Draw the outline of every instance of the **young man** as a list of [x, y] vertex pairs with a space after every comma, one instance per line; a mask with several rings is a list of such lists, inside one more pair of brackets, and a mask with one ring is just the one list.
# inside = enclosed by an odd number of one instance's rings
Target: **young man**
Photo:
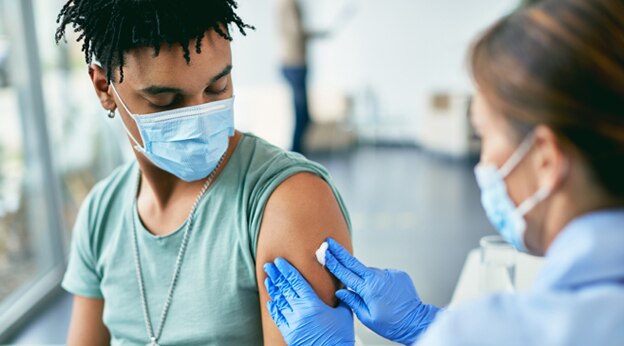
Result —
[[299, 268], [327, 304], [335, 304], [336, 281], [315, 261], [314, 251], [326, 237], [334, 237], [350, 249], [349, 222], [344, 204], [324, 168], [296, 154], [285, 152], [256, 137], [236, 131], [233, 124], [233, 90], [230, 28], [244, 33], [249, 27], [235, 13], [237, 6], [233, 0], [144, 0], [69, 0], [60, 13], [57, 40], [64, 38], [66, 27], [78, 32], [96, 94], [112, 121], [122, 121], [136, 155], [136, 161], [119, 168], [94, 188], [84, 203], [74, 229], [70, 259], [63, 287], [75, 295], [68, 345], [227, 345], [284, 344], [283, 339], [265, 307], [268, 297], [264, 284], [263, 264], [277, 257], [285, 257]]

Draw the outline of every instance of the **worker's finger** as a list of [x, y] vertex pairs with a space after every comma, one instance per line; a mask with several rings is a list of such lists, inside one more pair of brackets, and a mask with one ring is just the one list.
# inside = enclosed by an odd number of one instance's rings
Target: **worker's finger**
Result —
[[266, 278], [265, 282], [265, 286], [271, 298], [275, 303], [281, 312], [288, 311], [292, 311], [292, 308], [279, 289], [275, 286], [270, 278]]
[[326, 268], [337, 278], [346, 285], [351, 288], [357, 292], [361, 289], [363, 283], [363, 279], [344, 266], [328, 251], [326, 254]]
[[362, 320], [364, 316], [370, 315], [368, 308], [363, 299], [358, 295], [354, 292], [346, 289], [341, 289], [336, 292], [336, 297], [345, 304]]
[[314, 298], [318, 298], [315, 292], [304, 277], [300, 273], [296, 268], [291, 265], [288, 261], [282, 258], [277, 258], [275, 261], [275, 265], [281, 273], [286, 279], [297, 294], [300, 297], [308, 299]]
[[278, 307], [274, 301], [270, 301], [268, 302], [267, 303], [267, 308], [269, 311], [272, 318], [278, 327], [278, 328], [287, 327], [289, 326], [287, 321], [280, 311]]
[[281, 275], [281, 274], [278, 269], [277, 269], [273, 263], [269, 262], [264, 265], [263, 268], [265, 272], [268, 276], [274, 283], [278, 280]]
[[270, 277], [267, 277], [264, 282], [266, 288], [269, 295], [272, 300], [276, 300], [281, 297], [281, 293], [277, 287], [273, 282]]
[[363, 278], [369, 273], [369, 269], [353, 256], [337, 242], [331, 238], [327, 239], [328, 246], [328, 250], [342, 265], [358, 275]]
[[264, 267], [265, 271], [271, 280], [273, 284], [277, 287], [281, 294], [287, 299], [299, 298], [297, 294], [291, 286], [289, 282], [276, 266], [274, 263], [267, 263]]

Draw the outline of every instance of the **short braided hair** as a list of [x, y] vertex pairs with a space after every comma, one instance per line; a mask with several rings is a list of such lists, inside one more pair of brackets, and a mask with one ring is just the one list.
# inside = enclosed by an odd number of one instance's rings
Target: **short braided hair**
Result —
[[232, 37], [229, 32], [229, 27], [235, 25], [242, 34], [246, 36], [246, 29], [255, 29], [246, 23], [234, 12], [238, 7], [236, 0], [68, 0], [61, 10], [57, 19], [58, 26], [55, 37], [57, 43], [65, 37], [68, 25], [78, 34], [77, 42], [81, 41], [86, 63], [91, 64], [94, 60], [100, 63], [106, 72], [108, 80], [112, 80], [115, 67], [120, 67], [120, 84], [123, 80], [124, 53], [133, 48], [144, 47], [152, 47], [156, 57], [162, 44], [172, 45], [176, 43], [182, 46], [186, 62], [190, 63], [190, 42], [196, 38], [195, 51], [201, 53], [201, 42], [207, 31], [214, 30], [223, 38], [231, 41]]

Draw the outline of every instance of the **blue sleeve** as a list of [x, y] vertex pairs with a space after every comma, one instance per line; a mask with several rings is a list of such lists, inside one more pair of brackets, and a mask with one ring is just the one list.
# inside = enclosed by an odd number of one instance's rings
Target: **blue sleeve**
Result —
[[91, 221], [91, 215], [93, 211], [92, 203], [93, 197], [93, 191], [83, 203], [78, 214], [73, 230], [68, 266], [61, 286], [67, 291], [73, 294], [89, 298], [104, 298], [100, 288], [101, 276], [97, 269], [97, 258], [94, 253], [93, 225]]
[[494, 345], [504, 345], [508, 346], [519, 345], [528, 345], [525, 332], [525, 326], [520, 321], [518, 311], [517, 300], [513, 295], [501, 294], [486, 297], [440, 312], [434, 322], [415, 345], [420, 346], [434, 346], [477, 345], [481, 346]]

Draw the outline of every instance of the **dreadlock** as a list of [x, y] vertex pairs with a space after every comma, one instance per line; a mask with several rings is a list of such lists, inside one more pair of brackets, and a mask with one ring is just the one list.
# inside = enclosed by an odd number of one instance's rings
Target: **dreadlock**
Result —
[[190, 63], [190, 42], [196, 38], [195, 51], [201, 53], [201, 42], [206, 32], [212, 29], [224, 39], [231, 41], [232, 37], [229, 32], [229, 27], [234, 24], [242, 34], [246, 36], [246, 29], [254, 30], [254, 27], [244, 23], [235, 11], [238, 7], [236, 0], [68, 0], [61, 10], [57, 18], [58, 26], [55, 37], [57, 45], [65, 36], [67, 26], [71, 25], [73, 31], [79, 34], [77, 42], [81, 41], [86, 63], [91, 64], [94, 60], [100, 63], [106, 72], [108, 80], [112, 80], [114, 68], [120, 67], [120, 84], [123, 80], [124, 53], [130, 49], [140, 47], [153, 47], [154, 55], [158, 56], [162, 43], [171, 46], [175, 43], [180, 44], [183, 49], [183, 55], [186, 62]]

